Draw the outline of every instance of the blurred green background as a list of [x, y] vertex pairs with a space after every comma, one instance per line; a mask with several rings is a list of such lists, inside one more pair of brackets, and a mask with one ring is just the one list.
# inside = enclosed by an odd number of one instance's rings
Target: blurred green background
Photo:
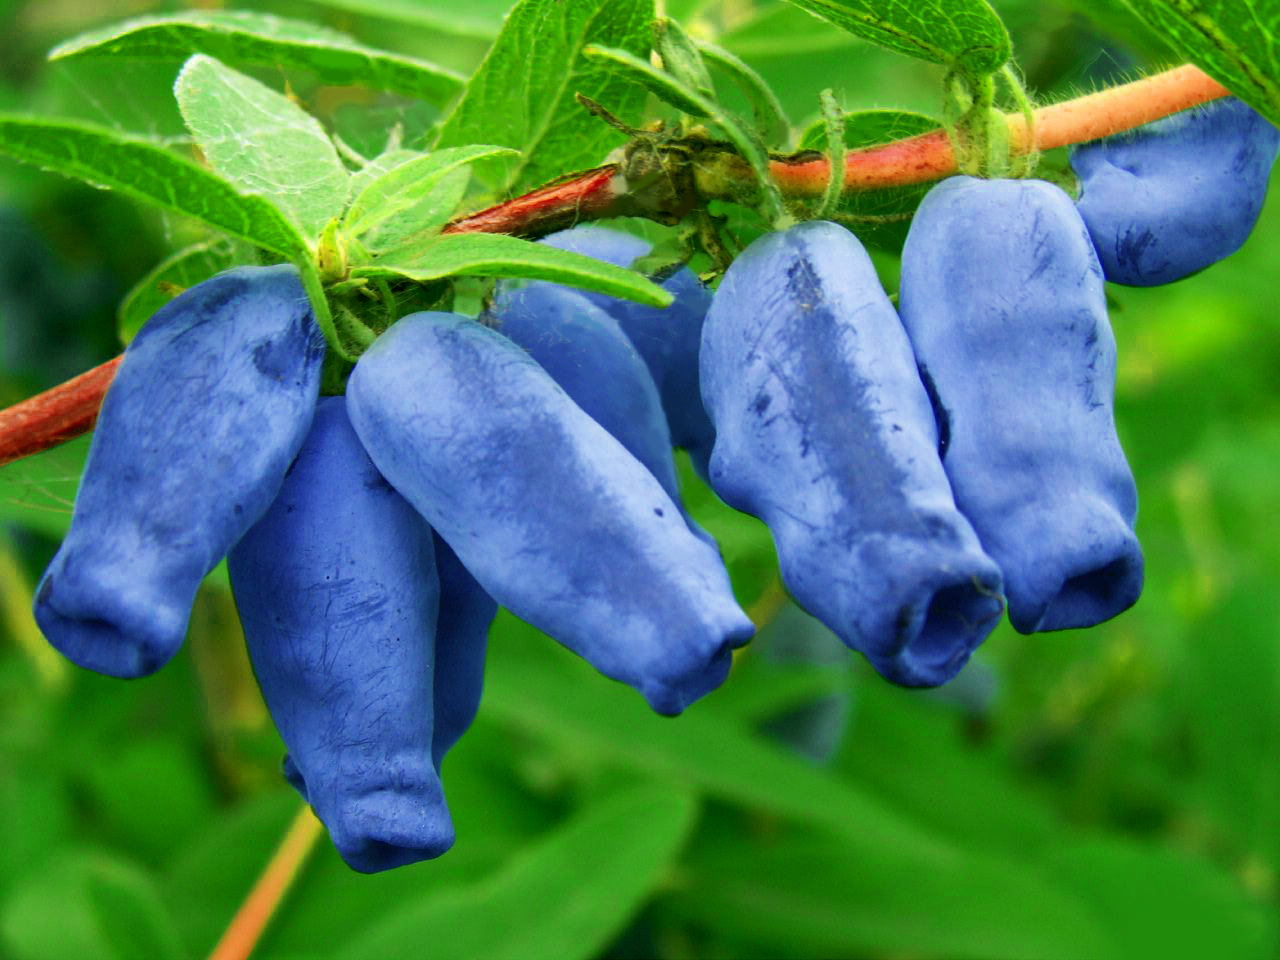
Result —
[[[1275, 957], [1280, 835], [1280, 387], [1280, 321], [1274, 279], [1280, 256], [1280, 206], [1273, 200], [1243, 251], [1200, 275], [1159, 290], [1111, 289], [1120, 356], [1116, 418], [1139, 488], [1148, 585], [1138, 607], [1099, 629], [1025, 638], [1002, 625], [956, 681], [936, 692], [892, 688], [777, 593], [772, 547], [761, 526], [722, 507], [683, 469], [693, 514], [721, 540], [741, 601], [767, 623], [726, 686], [675, 721], [649, 715], [639, 698], [504, 614], [493, 630], [485, 699], [474, 727], [450, 756], [443, 776], [459, 840], [443, 859], [368, 878], [349, 871], [322, 838], [256, 949], [255, 957], [592, 958]], [[282, 749], [254, 687], [225, 578], [212, 575], [199, 597], [185, 651], [156, 677], [124, 683], [73, 669], [45, 647], [30, 618], [30, 592], [69, 518], [84, 440], [0, 470], [0, 957], [22, 960], [207, 956], [301, 807], [278, 773]], [[0, 159], [0, 404], [12, 403], [118, 353], [115, 310], [122, 296], [191, 228], [102, 192]], [[49, 47], [92, 25], [174, 6], [135, 0], [0, 0], [0, 107], [77, 117], [162, 138], [184, 136], [170, 91], [178, 63], [44, 63]], [[666, 11], [745, 58], [773, 84], [798, 128], [816, 115], [817, 91], [831, 86], [847, 109], [888, 106], [937, 113], [939, 72], [863, 45], [784, 5], [766, 0], [670, 0]], [[1052, 100], [1171, 57], [1111, 0], [997, 0], [1033, 94]], [[470, 70], [501, 23], [505, 0], [319, 0], [242, 5], [344, 28], [365, 42]], [[411, 137], [437, 119], [432, 109], [392, 96], [320, 86], [303, 74], [258, 69], [259, 78], [290, 89], [351, 145], [373, 154], [395, 122]], [[894, 258], [878, 261], [892, 289]]]

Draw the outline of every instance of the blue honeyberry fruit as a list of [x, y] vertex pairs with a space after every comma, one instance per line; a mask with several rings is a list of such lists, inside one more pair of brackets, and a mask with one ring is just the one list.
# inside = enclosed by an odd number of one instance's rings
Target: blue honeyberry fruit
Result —
[[900, 311], [926, 382], [931, 384], [946, 441], [944, 463], [958, 504], [1003, 572], [1011, 623], [1021, 632], [1094, 626], [1135, 603], [1142, 587], [1143, 559], [1133, 528], [1137, 507], [1136, 489], [1116, 434], [1112, 408], [1116, 353], [1106, 311], [1102, 271], [1079, 214], [1064, 191], [1043, 181], [990, 181], [955, 176], [934, 187], [916, 212], [903, 252]]
[[433, 533], [426, 523], [377, 471], [349, 423], [343, 397], [321, 399], [311, 430], [273, 505], [230, 553], [228, 566], [249, 652], [267, 704], [289, 752], [288, 775], [324, 823], [344, 860], [356, 870], [369, 873], [439, 856], [452, 845], [453, 831], [432, 753], [435, 640], [440, 594]]
[[638, 688], [656, 711], [673, 715], [723, 681], [729, 669], [732, 649], [748, 640], [755, 630], [733, 599], [726, 571], [716, 551], [691, 533], [678, 509], [652, 474], [570, 399], [525, 352], [501, 335], [464, 316], [421, 312], [400, 320], [361, 357], [348, 383], [348, 406], [354, 428], [379, 469], [444, 538], [487, 593], [515, 614], [565, 644], [605, 674]]
[[1239, 249], [1252, 230], [1265, 198], [1269, 174], [1280, 146], [1280, 132], [1245, 103], [1229, 97], [1204, 106], [1181, 112], [1121, 135], [1077, 146], [1071, 152], [1071, 164], [1081, 182], [1077, 204], [1108, 281], [1133, 286], [1150, 286], [1172, 282], [1219, 261]]
[[717, 430], [710, 472], [711, 485], [729, 505], [759, 517], [771, 528], [785, 584], [801, 604], [891, 681], [912, 686], [937, 685], [952, 679], [997, 622], [1002, 611], [1000, 573], [955, 505], [937, 451], [937, 435], [930, 401], [920, 381], [907, 337], [861, 245], [847, 230], [833, 223], [811, 222], [759, 238], [727, 270], [705, 322], [701, 353], [703, 398]]
[[[501, 298], [497, 316], [500, 332], [525, 350], [563, 388], [572, 400], [615, 438], [656, 477], [673, 503], [681, 504], [670, 433], [658, 391], [640, 354], [610, 315], [573, 291], [558, 285], [543, 283], [510, 292]], [[690, 526], [700, 536], [706, 536], [700, 528]]]
[[198, 583], [269, 507], [309, 428], [317, 398], [325, 346], [293, 267], [242, 268], [223, 273], [181, 294], [153, 316], [132, 341], [104, 401], [77, 495], [69, 533], [36, 590], [35, 617], [46, 638], [73, 662], [98, 672], [129, 678], [150, 674], [170, 659], [181, 646]]
[[497, 604], [472, 576], [445, 541], [435, 533], [435, 557], [440, 586], [440, 610], [436, 628], [434, 696], [435, 721], [432, 733], [432, 759], [438, 771], [445, 755], [468, 729], [475, 717], [481, 699], [488, 631], [497, 611]]
[[[705, 479], [714, 439], [714, 428], [703, 406], [699, 382], [699, 355], [702, 325], [712, 299], [711, 291], [684, 265], [652, 279], [675, 297], [673, 303], [663, 310], [586, 291], [577, 291], [612, 315], [644, 359], [661, 397], [673, 444], [686, 450], [696, 471]], [[552, 234], [540, 242], [626, 267], [649, 252], [649, 244], [630, 235], [603, 227], [587, 226]]]

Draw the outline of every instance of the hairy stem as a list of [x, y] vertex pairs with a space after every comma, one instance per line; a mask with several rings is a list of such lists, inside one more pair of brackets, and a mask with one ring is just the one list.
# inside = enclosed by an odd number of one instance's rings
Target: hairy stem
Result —
[[[1034, 111], [1033, 138], [1028, 136], [1028, 118], [1021, 112], [1007, 115], [1011, 150], [1018, 155], [1111, 136], [1227, 94], [1227, 90], [1194, 66], [1186, 65], [1129, 83]], [[452, 222], [444, 233], [486, 232], [536, 237], [588, 220], [636, 214], [670, 222], [673, 212], [637, 201], [619, 165], [609, 164], [555, 183]], [[116, 359], [0, 413], [0, 465], [49, 448], [92, 429], [101, 400], [120, 360]], [[956, 157], [945, 131], [938, 130], [900, 141], [849, 152], [845, 158], [844, 190], [850, 192], [925, 182], [956, 173]], [[769, 171], [786, 197], [821, 197], [830, 181], [828, 158], [798, 160], [774, 159]], [[699, 178], [704, 200], [720, 196]], [[726, 184], [724, 197], [737, 196], [740, 184]], [[676, 207], [687, 208], [691, 198], [676, 197]], [[753, 176], [745, 163], [741, 165], [741, 180]]]

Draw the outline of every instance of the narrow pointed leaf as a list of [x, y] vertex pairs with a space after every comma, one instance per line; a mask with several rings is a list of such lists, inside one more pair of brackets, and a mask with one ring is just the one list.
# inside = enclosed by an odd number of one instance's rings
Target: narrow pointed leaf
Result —
[[476, 175], [496, 191], [525, 192], [569, 170], [592, 167], [623, 140], [619, 134], [585, 111], [574, 98], [579, 92], [622, 116], [637, 110], [643, 101], [643, 90], [603, 62], [587, 59], [582, 52], [589, 43], [618, 46], [638, 55], [648, 55], [653, 0], [521, 0], [508, 15], [503, 29], [440, 132], [436, 148], [486, 143], [510, 147], [521, 152], [520, 161], [486, 165]]
[[1011, 53], [1011, 40], [998, 16], [986, 0], [787, 0], [792, 4], [861, 38], [908, 56], [984, 74], [993, 73], [1009, 60]]
[[707, 62], [728, 73], [751, 104], [754, 112], [757, 127], [766, 143], [779, 146], [785, 142], [790, 130], [790, 122], [780, 101], [764, 79], [746, 63], [734, 54], [712, 43], [697, 41], [698, 48]]
[[[366, 232], [379, 224], [408, 210], [427, 197], [448, 174], [459, 168], [484, 158], [518, 153], [510, 148], [484, 145], [442, 149], [430, 155], [416, 157], [389, 170], [365, 186], [352, 202], [344, 217], [344, 229], [354, 235]], [[429, 228], [433, 224], [423, 223], [420, 228]]]
[[227, 62], [307, 69], [325, 83], [336, 85], [358, 85], [416, 96], [441, 105], [460, 92], [465, 79], [453, 71], [433, 63], [361, 45], [345, 34], [313, 24], [247, 11], [207, 10], [160, 16], [144, 16], [90, 31], [64, 42], [50, 52], [50, 60], [92, 56], [147, 59], [184, 59], [198, 52]]
[[272, 197], [308, 238], [317, 236], [328, 221], [341, 213], [347, 196], [349, 175], [327, 134], [316, 120], [283, 95], [203, 54], [190, 57], [178, 76], [174, 92], [185, 121], [212, 167], [245, 193]]
[[635, 915], [671, 869], [694, 824], [698, 803], [688, 791], [674, 787], [653, 786], [632, 789], [586, 807], [582, 812], [518, 854], [492, 878], [468, 887], [451, 889], [403, 907], [357, 935], [338, 956], [347, 960], [375, 956], [390, 960], [419, 958], [424, 944], [448, 944], [448, 956], [461, 960], [520, 957], [524, 960], [587, 960], [598, 955]]
[[666, 307], [671, 301], [671, 295], [638, 273], [582, 255], [504, 235], [476, 234], [455, 234], [435, 237], [421, 244], [390, 251], [371, 266], [353, 268], [352, 277], [400, 276], [422, 282], [458, 275], [539, 279], [575, 286], [656, 307]]
[[214, 173], [148, 141], [75, 121], [53, 120], [0, 113], [0, 153], [156, 205], [173, 212], [188, 215], [240, 239], [292, 259], [308, 255], [308, 245], [298, 231], [271, 202], [262, 197], [241, 195], [231, 184]]
[[692, 89], [703, 97], [715, 100], [715, 90], [699, 49], [677, 22], [668, 18], [660, 18], [654, 25], [655, 47], [662, 60], [665, 69], [683, 85]]
[[1160, 38], [1267, 117], [1273, 124], [1280, 125], [1280, 50], [1276, 47], [1280, 34], [1280, 4], [1271, 0], [1243, 3], [1238, 0], [1124, 0], [1126, 6], [1145, 22]]

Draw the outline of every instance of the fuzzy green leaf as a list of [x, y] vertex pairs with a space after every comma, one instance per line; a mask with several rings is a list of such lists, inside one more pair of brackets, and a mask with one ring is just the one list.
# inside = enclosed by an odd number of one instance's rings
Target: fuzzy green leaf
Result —
[[389, 251], [372, 265], [353, 268], [352, 277], [402, 276], [420, 282], [458, 275], [539, 279], [578, 287], [656, 307], [666, 307], [671, 301], [671, 295], [638, 273], [582, 255], [503, 235], [481, 234], [455, 234], [435, 237], [422, 243]]
[[985, 0], [787, 0], [792, 4], [857, 36], [881, 46], [909, 56], [978, 73], [994, 73], [1011, 57], [1011, 41], [999, 17]]
[[184, 59], [197, 52], [229, 62], [311, 70], [323, 82], [336, 85], [357, 84], [376, 89], [384, 89], [444, 104], [461, 90], [465, 79], [455, 72], [429, 62], [363, 46], [342, 33], [313, 24], [248, 11], [188, 11], [174, 15], [141, 17], [81, 34], [51, 50], [50, 60], [92, 56], [147, 59]]
[[148, 141], [84, 123], [0, 114], [0, 153], [157, 205], [172, 212], [188, 215], [240, 239], [292, 259], [308, 255], [308, 244], [278, 209], [266, 198], [241, 194], [230, 183], [206, 169]]
[[525, 192], [569, 170], [595, 166], [622, 140], [619, 134], [585, 111], [574, 98], [579, 92], [622, 116], [636, 111], [643, 101], [643, 90], [605, 63], [585, 57], [582, 50], [590, 43], [618, 46], [638, 55], [648, 56], [653, 0], [521, 0], [508, 16], [503, 29], [440, 132], [436, 148], [486, 143], [510, 147], [520, 152], [521, 160], [478, 168], [477, 175], [496, 191]]
[[1280, 124], [1280, 3], [1271, 0], [1243, 3], [1238, 0], [1124, 0], [1125, 4], [1147, 24], [1160, 38], [1267, 117], [1274, 124]]
[[203, 54], [191, 56], [180, 72], [174, 90], [185, 121], [212, 167], [244, 192], [273, 198], [308, 238], [316, 237], [328, 221], [341, 213], [347, 197], [349, 176], [327, 134], [316, 120], [283, 95]]
[[650, 786], [630, 789], [593, 804], [512, 859], [492, 878], [404, 906], [371, 928], [361, 931], [338, 956], [352, 960], [373, 956], [395, 960], [421, 957], [423, 944], [448, 944], [448, 956], [461, 960], [507, 957], [528, 960], [586, 960], [599, 955], [655, 890], [674, 863], [693, 826], [697, 811], [696, 799], [686, 790], [674, 787]]
[[715, 100], [715, 90], [699, 49], [677, 22], [668, 18], [661, 18], [654, 23], [655, 48], [662, 60], [664, 69], [686, 87], [691, 89], [703, 97]]
[[765, 80], [745, 62], [729, 51], [711, 43], [699, 41], [697, 45], [707, 62], [727, 73], [752, 105], [758, 130], [768, 145], [780, 145], [785, 143], [790, 131], [790, 122], [781, 103]]
[[[475, 145], [440, 150], [429, 155], [416, 157], [394, 167], [366, 185], [353, 200], [344, 217], [343, 229], [353, 235], [365, 233], [387, 220], [405, 213], [430, 195], [449, 174], [478, 160], [501, 155], [512, 155], [517, 152], [507, 147]], [[428, 229], [446, 222], [442, 220], [437, 223], [421, 222], [417, 229]]]

